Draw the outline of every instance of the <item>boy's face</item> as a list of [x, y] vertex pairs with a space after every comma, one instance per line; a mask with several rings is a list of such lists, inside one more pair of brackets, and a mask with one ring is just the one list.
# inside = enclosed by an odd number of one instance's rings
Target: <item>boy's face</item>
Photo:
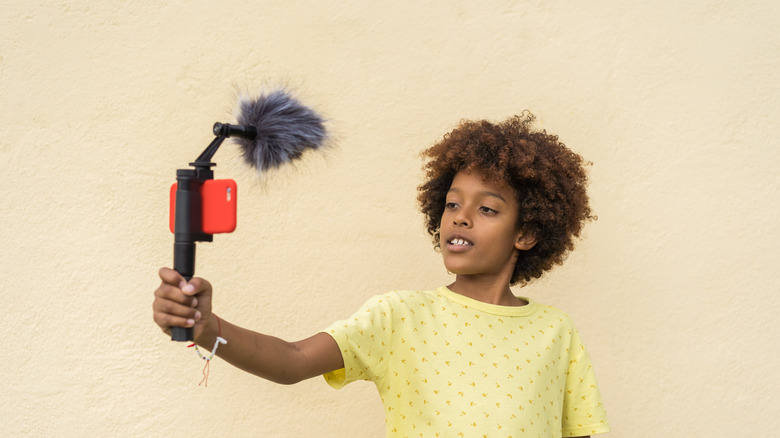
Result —
[[517, 250], [528, 250], [536, 243], [515, 228], [518, 214], [518, 205], [513, 188], [506, 185], [498, 185], [487, 181], [479, 171], [461, 171], [455, 177], [447, 194], [445, 207], [440, 226], [440, 240], [442, 253], [447, 270], [458, 275], [473, 275], [477, 276], [502, 274], [511, 277], [517, 258]]

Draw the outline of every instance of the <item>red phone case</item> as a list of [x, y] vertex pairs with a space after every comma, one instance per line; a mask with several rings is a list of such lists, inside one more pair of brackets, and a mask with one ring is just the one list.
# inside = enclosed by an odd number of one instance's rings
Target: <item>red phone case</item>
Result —
[[[237, 185], [235, 181], [230, 179], [220, 179], [218, 180], [207, 180], [201, 187], [203, 232], [209, 234], [229, 233], [235, 230], [237, 222]], [[170, 190], [170, 215], [169, 224], [170, 232], [174, 232], [177, 183], [173, 183]]]

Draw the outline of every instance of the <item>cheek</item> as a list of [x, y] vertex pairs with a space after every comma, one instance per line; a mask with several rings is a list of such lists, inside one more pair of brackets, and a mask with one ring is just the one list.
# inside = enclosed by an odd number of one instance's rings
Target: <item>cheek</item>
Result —
[[441, 230], [443, 228], [452, 222], [449, 217], [451, 215], [445, 210], [445, 211], [441, 216], [440, 220], [439, 221], [439, 226]]

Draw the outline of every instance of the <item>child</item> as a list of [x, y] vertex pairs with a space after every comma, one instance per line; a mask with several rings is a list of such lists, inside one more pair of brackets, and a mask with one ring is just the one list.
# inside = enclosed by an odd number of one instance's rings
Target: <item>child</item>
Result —
[[486, 121], [464, 122], [425, 152], [427, 180], [419, 188], [419, 200], [427, 228], [455, 281], [432, 291], [396, 291], [372, 298], [354, 315], [307, 339], [293, 343], [231, 325], [211, 312], [211, 285], [198, 277], [186, 284], [176, 271], [161, 269], [162, 283], [155, 293], [154, 320], [166, 333], [170, 326], [193, 326], [196, 343], [210, 349], [218, 335], [229, 341], [218, 348], [218, 356], [242, 369], [275, 382], [289, 384], [322, 374], [335, 389], [360, 378], [374, 382], [385, 406], [387, 436], [397, 437], [462, 436], [518, 437], [527, 436], [557, 437], [586, 436], [610, 431], [589, 358], [569, 317], [560, 311], [513, 294], [509, 286], [526, 284], [562, 262], [586, 220], [591, 219], [582, 158], [565, 147], [556, 136], [530, 129], [534, 118], [529, 113], [495, 124]]

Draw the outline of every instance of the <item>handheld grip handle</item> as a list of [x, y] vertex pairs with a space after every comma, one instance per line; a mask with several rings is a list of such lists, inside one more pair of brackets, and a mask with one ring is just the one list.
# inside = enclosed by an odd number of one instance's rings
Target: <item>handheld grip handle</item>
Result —
[[194, 332], [192, 327], [171, 327], [171, 340], [174, 341], [183, 342], [190, 341], [194, 340]]
[[[174, 242], [174, 269], [184, 277], [185, 281], [189, 281], [194, 276], [195, 254], [195, 242]], [[171, 327], [171, 341], [185, 342], [194, 340], [194, 332], [192, 327]]]
[[[178, 170], [177, 175], [178, 184], [176, 194], [174, 228], [175, 239], [174, 244], [174, 268], [187, 282], [194, 276], [195, 266], [195, 257], [196, 241], [204, 238], [201, 232], [201, 206], [202, 202], [198, 188], [201, 182], [196, 179], [197, 171], [187, 170]], [[182, 342], [194, 340], [194, 332], [192, 327], [171, 327], [171, 334], [172, 340]]]

